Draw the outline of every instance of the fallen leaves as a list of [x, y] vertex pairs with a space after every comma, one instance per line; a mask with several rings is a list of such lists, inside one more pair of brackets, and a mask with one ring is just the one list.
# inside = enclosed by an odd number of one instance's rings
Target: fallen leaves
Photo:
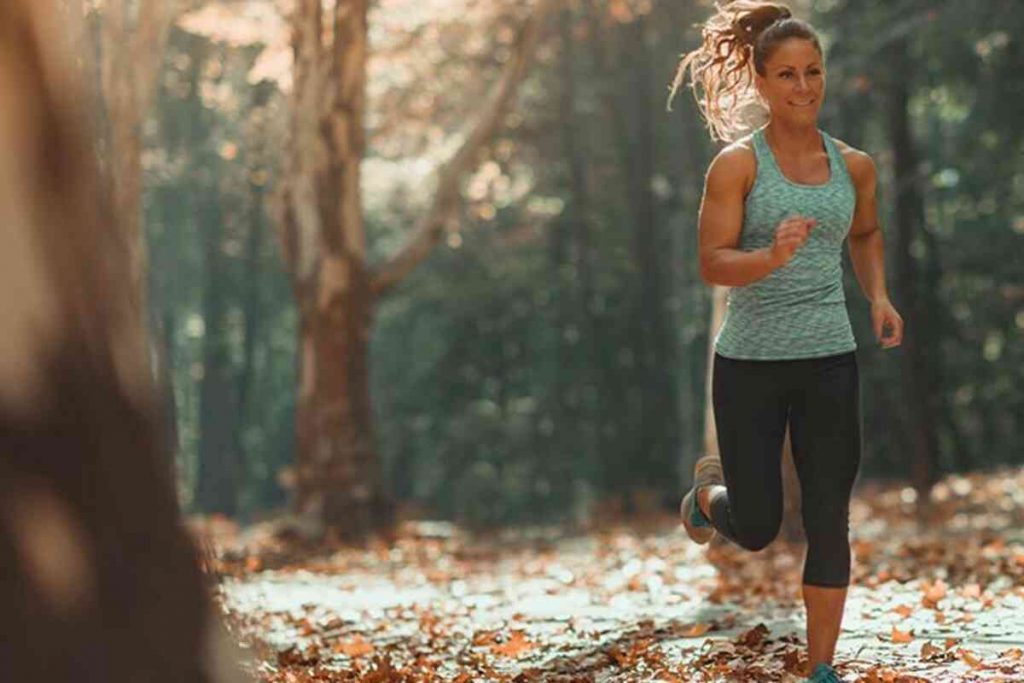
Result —
[[527, 639], [523, 631], [515, 631], [506, 642], [499, 644], [493, 644], [489, 647], [493, 653], [507, 657], [518, 657], [524, 653], [537, 647], [537, 644], [532, 642]]
[[373, 645], [360, 636], [357, 635], [351, 639], [342, 641], [338, 643], [332, 648], [334, 652], [353, 658], [369, 655], [374, 653], [376, 649]]
[[901, 631], [894, 626], [893, 625], [890, 637], [892, 643], [909, 643], [914, 640], [913, 631], [905, 632]]
[[945, 582], [940, 579], [933, 583], [926, 581], [922, 583], [922, 605], [928, 609], [938, 609], [938, 603], [946, 597], [947, 589]]
[[[218, 575], [255, 583], [271, 567], [284, 583], [291, 572], [320, 577], [333, 590], [357, 597], [371, 591], [416, 596], [382, 609], [321, 604], [318, 593], [302, 602], [302, 609], [274, 611], [261, 603], [242, 611], [225, 602], [237, 633], [251, 644], [261, 664], [254, 672], [264, 683], [339, 681], [346, 683], [469, 683], [474, 680], [508, 683], [660, 680], [670, 682], [799, 680], [806, 672], [806, 647], [802, 631], [783, 633], [764, 615], [768, 605], [792, 616], [782, 622], [799, 625], [804, 615], [800, 592], [803, 547], [778, 541], [763, 552], [749, 553], [721, 543], [699, 551], [672, 529], [678, 521], [666, 519], [661, 527], [610, 526], [566, 541], [548, 530], [475, 539], [447, 523], [405, 524], [395, 539], [362, 548], [289, 545], [280, 537], [233, 529], [221, 520], [204, 528], [221, 534], [212, 568]], [[945, 526], [923, 529], [910, 519], [897, 489], [861, 496], [851, 509], [851, 527], [854, 555], [852, 592], [859, 632], [843, 632], [870, 643], [870, 656], [852, 660], [837, 653], [837, 663], [847, 679], [865, 683], [909, 683], [955, 679], [927, 672], [971, 671], [972, 680], [1024, 680], [1024, 652], [1016, 646], [999, 653], [978, 643], [985, 628], [1005, 638], [994, 615], [1018, 610], [1024, 595], [1024, 548], [998, 524], [1024, 524], [1024, 515], [991, 494], [1000, 484], [972, 477], [967, 484], [946, 485], [947, 500], [938, 503]], [[1024, 470], [1013, 494], [1024, 500]], [[224, 539], [237, 533], [236, 547]], [[971, 526], [961, 521], [970, 508]], [[916, 663], [916, 674], [902, 669]]]

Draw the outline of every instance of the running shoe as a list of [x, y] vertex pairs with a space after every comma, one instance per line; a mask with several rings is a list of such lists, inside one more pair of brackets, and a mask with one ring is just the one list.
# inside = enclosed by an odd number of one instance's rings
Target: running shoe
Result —
[[819, 663], [809, 678], [804, 679], [804, 683], [843, 683], [843, 679], [839, 677], [838, 672], [830, 665], [826, 663]]
[[701, 510], [697, 502], [697, 493], [700, 487], [715, 484], [724, 485], [721, 462], [717, 455], [707, 455], [698, 459], [694, 469], [694, 483], [690, 491], [684, 496], [680, 506], [680, 512], [685, 530], [690, 538], [698, 544], [706, 544], [713, 538], [716, 532], [710, 521]]

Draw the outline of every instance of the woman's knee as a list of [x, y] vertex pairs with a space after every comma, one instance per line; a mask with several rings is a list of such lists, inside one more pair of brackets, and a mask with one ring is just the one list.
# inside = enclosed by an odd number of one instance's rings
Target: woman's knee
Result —
[[809, 544], [820, 544], [826, 546], [848, 543], [849, 521], [849, 504], [824, 505], [820, 504], [814, 505], [805, 502], [802, 515], [805, 534]]
[[744, 549], [751, 551], [758, 551], [764, 549], [777, 537], [781, 527], [781, 518], [743, 524], [736, 529], [737, 541]]

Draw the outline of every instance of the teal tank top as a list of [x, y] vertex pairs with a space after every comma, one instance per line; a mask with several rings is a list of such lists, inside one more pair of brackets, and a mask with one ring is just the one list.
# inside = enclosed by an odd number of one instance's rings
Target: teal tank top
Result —
[[772, 246], [776, 226], [786, 217], [796, 214], [817, 218], [808, 239], [787, 264], [758, 281], [729, 290], [724, 320], [714, 340], [714, 351], [727, 358], [753, 360], [783, 360], [820, 357], [848, 352], [857, 348], [847, 312], [843, 287], [841, 249], [851, 225], [856, 201], [856, 193], [845, 163], [834, 141], [820, 130], [829, 159], [830, 177], [823, 185], [809, 185], [793, 182], [784, 176], [763, 134], [762, 128], [751, 135], [757, 164], [755, 181], [745, 200], [745, 209], [739, 249], [749, 251]]

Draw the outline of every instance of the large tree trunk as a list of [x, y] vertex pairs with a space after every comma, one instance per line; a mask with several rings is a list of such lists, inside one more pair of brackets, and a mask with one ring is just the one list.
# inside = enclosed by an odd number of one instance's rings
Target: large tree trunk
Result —
[[148, 366], [143, 322], [136, 304], [128, 252], [115, 214], [108, 209], [82, 111], [81, 82], [60, 58], [61, 33], [51, 22], [57, 9], [47, 0], [3, 0], [0, 9], [0, 90], [11, 95], [0, 112], [0, 271], [0, 301], [4, 322], [0, 354], [0, 605], [0, 680], [48, 683], [60, 681], [207, 681], [203, 657], [208, 605], [192, 545], [184, 529], [163, 457], [159, 407]]
[[102, 6], [101, 38], [99, 51], [102, 101], [106, 114], [106, 132], [103, 152], [111, 185], [114, 209], [121, 218], [123, 237], [129, 251], [133, 288], [140, 309], [144, 308], [146, 299], [145, 282], [146, 259], [145, 238], [142, 227], [142, 126], [154, 94], [169, 30], [178, 0], [105, 0]]
[[660, 100], [653, 97], [651, 90], [651, 57], [648, 43], [650, 15], [642, 14], [626, 27], [625, 54], [632, 91], [625, 112], [633, 127], [622, 149], [634, 157], [633, 170], [624, 180], [634, 221], [634, 252], [640, 279], [638, 308], [643, 339], [641, 349], [639, 369], [642, 377], [642, 408], [640, 417], [637, 462], [644, 463], [642, 483], [650, 487], [664, 480], [664, 472], [671, 467], [678, 443], [677, 430], [677, 397], [673, 383], [673, 370], [676, 366], [667, 325], [666, 294], [671, 288], [665, 261], [665, 241], [660, 231], [654, 196], [655, 160], [655, 126], [651, 116]]
[[474, 163], [479, 148], [495, 134], [538, 41], [539, 22], [554, 0], [541, 0], [501, 78], [453, 157], [441, 167], [433, 205], [396, 255], [374, 270], [367, 262], [360, 192], [360, 168], [365, 146], [364, 124], [367, 45], [367, 0], [340, 1], [299, 0], [292, 15], [295, 62], [290, 149], [280, 203], [283, 252], [291, 276], [300, 314], [296, 476], [298, 512], [353, 539], [391, 525], [392, 507], [385, 491], [374, 439], [368, 380], [368, 344], [376, 299], [390, 291], [423, 260], [437, 242], [459, 199], [459, 182]]
[[896, 282], [906, 321], [901, 362], [901, 370], [909, 418], [910, 470], [912, 483], [918, 495], [918, 512], [925, 513], [938, 462], [932, 372], [938, 359], [931, 357], [931, 350], [925, 343], [932, 331], [931, 316], [924, 305], [919, 283], [920, 274], [914, 252], [915, 246], [925, 228], [923, 199], [919, 185], [918, 161], [911, 133], [908, 110], [912, 70], [905, 37], [901, 37], [889, 47], [889, 64], [894, 67], [891, 73], [900, 75], [889, 80], [888, 123], [894, 152], [895, 218], [897, 232], [896, 261]]
[[[368, 0], [333, 3], [333, 13], [326, 13], [320, 0], [301, 0], [295, 7], [293, 21], [295, 63], [291, 137], [283, 206], [284, 253], [291, 273], [299, 311], [299, 391], [296, 415], [298, 511], [358, 537], [388, 521], [388, 507], [373, 437], [367, 366], [367, 345], [370, 334], [372, 303], [360, 194], [360, 168], [365, 146], [364, 120], [365, 116]], [[322, 25], [329, 20], [329, 32]]]
[[[635, 334], [636, 383], [631, 387], [637, 399], [629, 402], [635, 431], [626, 447], [633, 451], [626, 469], [621, 457], [615, 453], [610, 467], [619, 491], [663, 482], [663, 471], [672, 464], [677, 444], [676, 395], [668, 369], [674, 366], [664, 310], [666, 269], [660, 257], [664, 249], [658, 234], [652, 183], [654, 172], [654, 133], [650, 115], [656, 105], [650, 90], [650, 54], [646, 43], [648, 16], [641, 14], [634, 17], [629, 25], [608, 30], [604, 22], [605, 8], [592, 0], [584, 4], [591, 33], [588, 41], [598, 71], [609, 76], [599, 95], [622, 170], [622, 186], [631, 234], [632, 255], [638, 273], [630, 326]], [[624, 38], [619, 53], [610, 54], [611, 34]], [[618, 95], [620, 85], [633, 90], [626, 99]]]
[[[578, 356], [577, 373], [573, 375], [572, 397], [564, 397], [559, 389], [560, 400], [570, 399], [571, 408], [565, 414], [554, 419], [563, 431], [571, 424], [571, 442], [564, 439], [556, 446], [574, 454], [570, 471], [580, 473], [594, 470], [593, 456], [602, 452], [599, 410], [600, 392], [588, 392], [584, 390], [593, 377], [596, 385], [601, 385], [595, 376], [598, 372], [598, 326], [593, 310], [593, 257], [588, 223], [590, 210], [586, 158], [579, 129], [581, 124], [576, 112], [578, 92], [576, 73], [576, 39], [573, 35], [575, 9], [567, 6], [560, 11], [558, 21], [561, 50], [559, 66], [561, 93], [559, 101], [559, 117], [569, 199], [563, 218], [553, 229], [557, 236], [556, 259], [565, 291], [560, 292], [559, 353], [556, 372], [563, 373], [570, 367], [570, 359]], [[580, 341], [576, 344], [565, 337], [571, 334], [570, 327]]]
[[240, 457], [236, 450], [238, 419], [236, 384], [231, 365], [227, 315], [228, 264], [223, 252], [223, 218], [219, 209], [219, 199], [207, 189], [201, 192], [196, 212], [203, 243], [204, 279], [202, 296], [204, 331], [202, 344], [203, 374], [200, 382], [199, 415], [199, 468], [196, 504], [201, 511], [232, 516], [237, 512], [238, 483], [240, 479]]

